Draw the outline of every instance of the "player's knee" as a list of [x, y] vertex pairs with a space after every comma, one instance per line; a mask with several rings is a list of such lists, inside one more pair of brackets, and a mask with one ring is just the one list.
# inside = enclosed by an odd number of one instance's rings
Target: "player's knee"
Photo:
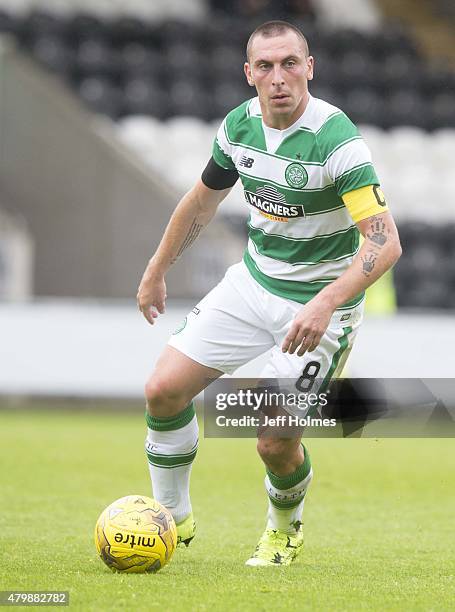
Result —
[[165, 416], [175, 414], [185, 406], [188, 402], [184, 394], [173, 385], [171, 381], [162, 378], [158, 375], [152, 375], [145, 384], [145, 391], [146, 403], [149, 414], [156, 416]]
[[146, 382], [144, 390], [148, 412], [151, 414], [151, 406], [159, 401], [160, 396], [162, 393], [161, 386], [158, 381], [156, 381], [154, 377], [150, 377]]
[[278, 439], [274, 438], [268, 438], [264, 437], [258, 439], [257, 450], [261, 458], [267, 465], [271, 465], [276, 463], [280, 461], [283, 456], [284, 452], [282, 441]]

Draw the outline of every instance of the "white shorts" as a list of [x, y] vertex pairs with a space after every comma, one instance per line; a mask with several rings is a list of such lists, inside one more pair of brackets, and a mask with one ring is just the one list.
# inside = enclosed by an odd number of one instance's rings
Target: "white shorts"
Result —
[[363, 302], [354, 307], [335, 311], [329, 325], [318, 346], [315, 350], [302, 356], [281, 352], [281, 345], [297, 312], [304, 306], [300, 303], [273, 295], [255, 281], [242, 261], [230, 267], [222, 281], [197, 304], [170, 338], [169, 344], [200, 364], [230, 374], [240, 367], [268, 350], [272, 349], [269, 360], [261, 373], [261, 378], [274, 379], [296, 379], [304, 373], [326, 382], [339, 375], [348, 356], [363, 315]]

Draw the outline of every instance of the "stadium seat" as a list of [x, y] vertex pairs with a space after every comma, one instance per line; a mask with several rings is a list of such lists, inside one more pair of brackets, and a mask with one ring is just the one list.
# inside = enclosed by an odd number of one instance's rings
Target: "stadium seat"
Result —
[[446, 127], [455, 128], [455, 110], [454, 97], [453, 93], [440, 93], [431, 100], [430, 101], [430, 123], [429, 127], [433, 130]]
[[215, 118], [224, 116], [231, 110], [252, 94], [244, 86], [233, 83], [226, 82], [222, 83], [216, 84], [213, 90], [213, 107], [211, 117]]
[[420, 87], [422, 91], [428, 98], [443, 93], [450, 93], [455, 94], [455, 76], [454, 71], [443, 65], [432, 63], [421, 67], [422, 75], [420, 83]]
[[388, 140], [387, 138], [388, 154], [399, 167], [406, 165], [412, 160], [413, 163], [425, 163], [427, 160], [427, 141], [429, 141], [425, 132], [418, 128], [410, 126], [406, 126], [401, 125], [390, 130]]
[[151, 79], [136, 77], [125, 81], [123, 87], [123, 106], [122, 115], [150, 115], [160, 119], [164, 119], [169, 116], [169, 107], [170, 101], [168, 92], [155, 81]]
[[336, 88], [329, 85], [325, 85], [318, 81], [310, 86], [310, 91], [313, 96], [317, 98], [323, 99], [332, 104], [339, 107], [344, 108], [344, 98], [342, 93]]
[[401, 23], [393, 22], [389, 22], [373, 31], [369, 32], [369, 37], [368, 44], [371, 55], [380, 61], [385, 59], [393, 53], [406, 54], [417, 59], [418, 54], [412, 38]]
[[355, 89], [372, 88], [376, 86], [377, 80], [377, 69], [374, 60], [370, 59], [366, 53], [361, 51], [348, 50], [341, 56], [341, 60], [337, 67], [338, 77], [344, 84], [343, 88], [346, 89], [347, 85], [351, 86], [355, 83]]
[[138, 115], [136, 116], [129, 116], [122, 119], [118, 122], [118, 134], [122, 141], [130, 147], [140, 153], [145, 153], [149, 151], [156, 152], [166, 130], [165, 128], [166, 124], [157, 119], [148, 115], [142, 116]]
[[327, 49], [319, 50], [313, 48], [315, 47], [310, 47], [310, 53], [314, 54], [315, 58], [315, 67], [314, 65], [315, 80], [310, 84], [313, 87], [318, 84], [325, 86], [339, 87], [344, 91], [349, 85], [345, 83], [343, 79], [340, 77], [339, 68], [336, 62], [334, 62], [332, 56]]
[[103, 40], [88, 38], [81, 41], [78, 47], [75, 64], [75, 69], [80, 77], [100, 76], [109, 79], [117, 79], [121, 73], [121, 69], [117, 52], [109, 46]]
[[214, 69], [212, 73], [213, 77], [216, 81], [235, 80], [240, 80], [244, 78], [243, 67], [245, 59], [243, 52], [239, 48], [235, 48], [230, 45], [223, 44], [219, 44], [214, 46], [210, 54], [210, 64]]
[[392, 127], [404, 125], [409, 126], [418, 126], [425, 129], [427, 126], [426, 104], [419, 94], [415, 90], [401, 89], [396, 89], [385, 100], [385, 127]]
[[169, 145], [177, 150], [181, 150], [181, 143], [186, 142], [185, 147], [189, 154], [195, 154], [198, 158], [201, 154], [206, 162], [211, 152], [214, 136], [213, 129], [207, 126], [206, 122], [194, 117], [173, 117], [165, 122], [164, 128]]
[[383, 110], [383, 104], [381, 100], [372, 88], [356, 88], [351, 90], [344, 96], [344, 110], [355, 123], [368, 123], [371, 119], [371, 117], [375, 117], [375, 123], [383, 128], [387, 122], [387, 118]]
[[204, 56], [194, 43], [174, 42], [167, 44], [163, 50], [163, 62], [166, 66], [165, 70], [167, 74], [171, 76], [170, 83], [181, 80], [196, 81], [203, 81], [206, 77], [209, 66]]
[[70, 81], [73, 75], [76, 63], [76, 55], [74, 51], [66, 45], [62, 38], [54, 35], [44, 35], [36, 37], [30, 46], [30, 50], [36, 60], [38, 60], [43, 66], [52, 71], [59, 74], [64, 79]]
[[102, 20], [92, 13], [77, 12], [68, 18], [65, 27], [67, 38], [69, 43], [74, 46], [78, 44], [85, 39], [95, 39], [100, 40], [107, 37], [107, 29]]
[[205, 39], [205, 33], [199, 26], [178, 18], [176, 19], [164, 19], [160, 25], [159, 31], [163, 45], [183, 44], [196, 46], [202, 44]]
[[324, 47], [329, 50], [332, 55], [339, 58], [351, 53], [364, 55], [365, 48], [367, 45], [368, 36], [359, 30], [343, 27], [345, 28], [338, 28], [331, 33], [331, 35], [326, 37]]
[[440, 129], [434, 132], [429, 142], [429, 146], [431, 151], [431, 158], [437, 160], [437, 164], [446, 164], [453, 167], [453, 161], [455, 158], [455, 128], [446, 128], [444, 129]]
[[202, 90], [199, 84], [196, 80], [192, 80], [185, 78], [173, 81], [170, 87], [169, 94], [169, 111], [168, 116], [177, 115], [191, 115], [197, 117], [204, 118], [210, 115], [211, 101], [207, 92]]
[[93, 110], [101, 114], [105, 114], [115, 120], [122, 114], [123, 108], [122, 92], [109, 81], [101, 77], [89, 77], [82, 80], [79, 84], [77, 90], [82, 100]]
[[20, 22], [15, 16], [8, 12], [4, 10], [0, 9], [0, 33], [7, 33], [19, 37], [20, 29]]
[[163, 74], [165, 65], [162, 56], [159, 52], [144, 45], [138, 42], [128, 42], [119, 50], [118, 54], [119, 70], [125, 82], [130, 78], [140, 78], [161, 79]]
[[389, 53], [381, 65], [381, 70], [377, 79], [378, 84], [388, 92], [393, 92], [396, 88], [403, 89], [418, 90], [420, 84], [421, 74], [421, 70], [420, 61], [401, 50], [395, 52]]
[[399, 307], [429, 309], [452, 308], [452, 294], [450, 288], [440, 281], [431, 278], [421, 278], [412, 285], [403, 288], [397, 283], [397, 302]]
[[120, 46], [130, 43], [150, 44], [153, 42], [158, 42], [159, 38], [158, 32], [152, 26], [141, 19], [131, 16], [122, 16], [113, 20], [110, 24], [108, 30], [108, 35], [112, 44]]
[[317, 13], [318, 21], [332, 29], [342, 27], [354, 28], [358, 30], [367, 32], [376, 30], [381, 27], [381, 16], [376, 4], [373, 0], [350, 0], [349, 6], [349, 10], [346, 10], [346, 4], [345, 0], [318, 0], [313, 4]]
[[455, 224], [444, 224], [438, 225], [416, 221], [399, 225], [400, 236], [403, 248], [403, 254], [395, 268], [395, 280], [398, 305], [404, 307], [439, 308], [453, 308], [455, 304], [455, 280], [453, 264], [455, 231]]
[[44, 11], [34, 10], [29, 13], [22, 21], [21, 26], [21, 37], [24, 43], [30, 43], [37, 37], [45, 35], [51, 35], [58, 36], [61, 34], [64, 27], [64, 22], [55, 15]]

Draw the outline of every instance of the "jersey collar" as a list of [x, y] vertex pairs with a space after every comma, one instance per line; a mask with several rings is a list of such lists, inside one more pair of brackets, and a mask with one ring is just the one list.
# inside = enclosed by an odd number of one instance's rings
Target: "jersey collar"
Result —
[[[308, 117], [312, 114], [312, 108], [314, 104], [314, 99], [310, 94], [307, 106], [302, 114], [292, 125], [285, 129], [281, 130], [267, 126], [262, 119], [262, 114], [258, 114], [254, 113], [254, 116], [260, 116], [261, 118], [262, 127], [265, 139], [267, 151], [274, 154], [283, 141], [292, 134], [301, 128], [305, 129]], [[256, 97], [252, 102], [252, 106], [259, 107], [259, 113], [260, 111], [259, 101]], [[253, 116], [252, 108], [250, 106], [250, 116]]]
[[257, 96], [251, 100], [248, 110], [249, 117], [257, 116], [256, 117], [261, 117], [263, 129], [268, 131], [281, 133], [284, 138], [296, 130], [302, 128], [310, 130], [311, 118], [314, 113], [314, 104], [315, 104], [313, 96], [310, 93], [307, 105], [303, 113], [292, 125], [285, 129], [281, 130], [267, 126], [265, 124], [262, 118], [262, 114], [258, 97]]

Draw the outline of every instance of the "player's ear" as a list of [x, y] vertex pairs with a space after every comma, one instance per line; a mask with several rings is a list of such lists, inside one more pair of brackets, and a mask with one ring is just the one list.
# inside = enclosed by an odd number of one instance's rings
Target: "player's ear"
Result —
[[254, 86], [254, 82], [251, 71], [250, 66], [248, 62], [245, 62], [244, 66], [244, 70], [247, 80], [247, 81], [250, 86]]
[[314, 57], [312, 56], [308, 56], [306, 60], [307, 62], [307, 67], [308, 71], [307, 74], [307, 78], [308, 80], [312, 80], [314, 75]]

